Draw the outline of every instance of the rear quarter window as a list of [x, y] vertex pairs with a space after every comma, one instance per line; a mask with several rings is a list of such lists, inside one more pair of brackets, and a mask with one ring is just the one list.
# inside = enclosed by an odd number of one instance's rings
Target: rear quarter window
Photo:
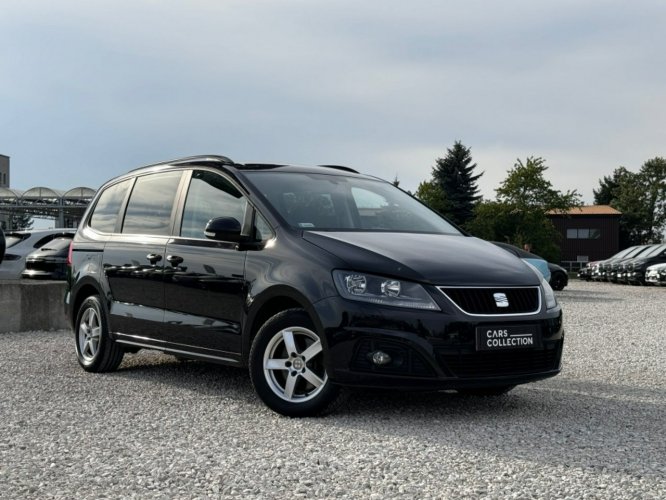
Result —
[[128, 190], [131, 180], [126, 180], [108, 187], [100, 196], [95, 207], [89, 223], [90, 227], [100, 232], [109, 233], [114, 232], [118, 218], [119, 212]]
[[33, 244], [33, 248], [37, 249], [47, 244], [57, 238], [66, 238], [70, 239], [73, 238], [73, 233], [68, 235], [57, 233], [49, 234], [41, 238]]
[[8, 236], [6, 239], [6, 249], [8, 249], [13, 246], [19, 243], [28, 237], [30, 236], [28, 235], [24, 237], [20, 236]]

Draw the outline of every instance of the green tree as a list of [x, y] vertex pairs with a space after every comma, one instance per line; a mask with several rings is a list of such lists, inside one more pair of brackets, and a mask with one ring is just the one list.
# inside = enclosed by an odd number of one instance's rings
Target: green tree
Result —
[[28, 214], [19, 212], [12, 212], [8, 219], [8, 229], [17, 230], [27, 230], [32, 229], [33, 223], [32, 215]]
[[513, 233], [511, 222], [511, 210], [508, 205], [491, 200], [482, 200], [475, 208], [475, 217], [468, 223], [467, 228], [471, 234], [483, 239], [491, 241], [497, 241], [508, 242], [512, 239], [507, 236]]
[[543, 158], [528, 157], [524, 163], [519, 159], [509, 171], [507, 177], [496, 191], [497, 201], [480, 203], [477, 207], [474, 219], [467, 228], [474, 234], [485, 239], [503, 241], [522, 247], [527, 244], [532, 248], [534, 252], [551, 261], [559, 261], [559, 234], [546, 214], [553, 210], [564, 212], [575, 206], [581, 206], [580, 195], [574, 190], [563, 193], [553, 188], [552, 183], [544, 177], [547, 167]]
[[415, 196], [421, 201], [441, 214], [446, 215], [448, 209], [448, 205], [444, 194], [441, 190], [439, 186], [433, 179], [429, 181], [424, 181], [420, 183], [416, 191]]
[[666, 227], [666, 160], [661, 157], [656, 157], [645, 162], [638, 173], [631, 172], [622, 166], [614, 171], [614, 181], [618, 184], [612, 191], [613, 195], [610, 204], [622, 213], [620, 220], [620, 233], [621, 245], [626, 246], [661, 241], [663, 237], [663, 232]]
[[616, 195], [616, 191], [619, 187], [621, 178], [628, 172], [624, 167], [620, 167], [614, 170], [612, 176], [605, 176], [599, 180], [599, 189], [593, 189], [594, 200], [594, 204], [599, 205], [611, 205]]
[[471, 150], [463, 145], [460, 141], [456, 141], [452, 148], [447, 149], [446, 157], [437, 159], [432, 172], [432, 180], [438, 187], [443, 197], [442, 203], [438, 204], [443, 210], [443, 214], [457, 224], [463, 226], [474, 216], [474, 207], [481, 199], [477, 182], [483, 173], [473, 175], [477, 165], [472, 163]]
[[548, 169], [543, 158], [539, 157], [528, 157], [525, 163], [518, 159], [513, 168], [509, 170], [507, 177], [496, 191], [498, 201], [512, 205], [515, 211], [526, 212], [532, 211], [547, 212], [553, 210], [566, 212], [572, 207], [581, 205], [580, 196], [576, 190], [563, 193], [553, 188], [552, 183], [544, 177], [544, 173]]
[[662, 157], [656, 157], [645, 162], [641, 168], [639, 175], [645, 189], [643, 196], [645, 203], [645, 226], [644, 237], [646, 241], [662, 241], [664, 230], [666, 227], [666, 160]]

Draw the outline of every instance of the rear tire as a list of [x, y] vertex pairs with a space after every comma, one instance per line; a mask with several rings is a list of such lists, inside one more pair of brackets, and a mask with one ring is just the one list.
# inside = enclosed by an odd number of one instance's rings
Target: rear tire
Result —
[[106, 311], [98, 295], [94, 295], [85, 299], [81, 305], [78, 312], [75, 327], [76, 352], [79, 363], [87, 372], [104, 372], [116, 370], [122, 361], [125, 352], [123, 348], [110, 338], [107, 322]]
[[268, 407], [280, 414], [291, 417], [302, 417], [319, 415], [330, 409], [338, 397], [339, 389], [331, 383], [324, 367], [324, 353], [320, 337], [309, 315], [302, 309], [290, 309], [277, 314], [269, 319], [260, 329], [253, 341], [249, 358], [251, 380], [257, 394]]

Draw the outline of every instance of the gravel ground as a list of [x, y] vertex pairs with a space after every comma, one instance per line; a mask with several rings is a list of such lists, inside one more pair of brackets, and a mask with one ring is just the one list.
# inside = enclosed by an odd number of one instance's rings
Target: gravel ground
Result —
[[554, 379], [519, 387], [503, 398], [476, 398], [447, 394], [405, 394], [353, 392], [334, 414], [318, 419], [288, 419], [270, 412], [254, 395], [246, 371], [193, 362], [179, 362], [170, 356], [145, 351], [127, 357], [116, 374], [86, 374], [76, 363], [72, 335], [67, 331], [0, 334], [0, 498], [511, 498], [666, 498], [666, 355], [663, 339], [666, 327], [666, 288], [643, 288], [573, 281], [558, 297], [567, 315], [564, 372]]

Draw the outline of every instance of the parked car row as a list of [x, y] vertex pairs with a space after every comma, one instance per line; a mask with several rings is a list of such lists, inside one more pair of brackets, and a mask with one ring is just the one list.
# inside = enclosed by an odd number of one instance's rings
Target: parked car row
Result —
[[636, 245], [625, 249], [606, 260], [591, 262], [578, 272], [578, 277], [587, 281], [592, 280], [626, 284], [641, 285], [649, 284], [666, 285], [666, 244]]
[[5, 233], [5, 252], [4, 257], [0, 263], [0, 280], [27, 278], [34, 279], [47, 279], [64, 280], [67, 276], [67, 260], [70, 243], [75, 233], [74, 229], [49, 229], [43, 230], [10, 231]]

